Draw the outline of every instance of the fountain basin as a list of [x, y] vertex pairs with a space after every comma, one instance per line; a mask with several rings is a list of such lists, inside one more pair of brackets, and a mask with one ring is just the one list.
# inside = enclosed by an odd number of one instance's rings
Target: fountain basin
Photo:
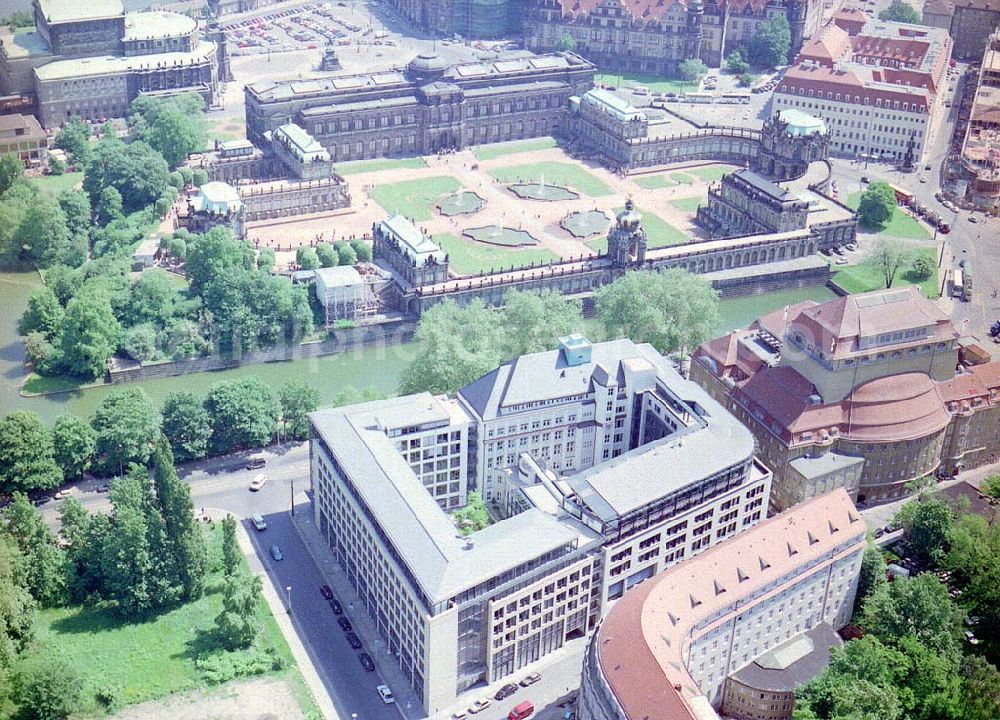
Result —
[[571, 200], [578, 198], [580, 194], [561, 186], [545, 184], [544, 182], [532, 182], [530, 183], [518, 183], [508, 186], [511, 191], [520, 198], [549, 202]]
[[608, 228], [609, 224], [609, 220], [603, 211], [592, 211], [571, 213], [561, 222], [561, 226], [575, 237], [582, 238], [605, 232]]
[[441, 200], [438, 206], [438, 211], [445, 216], [455, 216], [475, 213], [485, 206], [486, 201], [476, 193], [471, 191], [462, 191], [448, 196]]
[[467, 229], [463, 231], [463, 235], [482, 243], [508, 247], [534, 246], [540, 244], [539, 240], [526, 231], [513, 228], [496, 226], [488, 226], [484, 227]]

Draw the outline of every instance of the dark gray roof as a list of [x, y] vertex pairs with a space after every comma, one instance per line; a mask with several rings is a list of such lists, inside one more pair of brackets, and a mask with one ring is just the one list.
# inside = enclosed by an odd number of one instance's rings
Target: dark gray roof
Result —
[[757, 690], [775, 692], [788, 692], [807, 682], [825, 669], [830, 660], [831, 648], [841, 646], [844, 642], [829, 624], [821, 623], [813, 628], [792, 638], [761, 656], [732, 675], [735, 680]]
[[751, 170], [744, 169], [733, 172], [734, 176], [738, 177], [756, 189], [779, 201], [786, 201], [799, 199], [787, 190]]

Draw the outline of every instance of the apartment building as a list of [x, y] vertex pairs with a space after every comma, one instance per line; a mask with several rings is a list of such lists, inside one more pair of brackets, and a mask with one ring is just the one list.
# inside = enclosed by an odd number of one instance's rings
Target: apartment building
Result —
[[[825, 625], [837, 630], [848, 623], [853, 607], [861, 561], [866, 544], [866, 526], [845, 491], [841, 489], [808, 501], [657, 575], [654, 579], [629, 592], [612, 608], [591, 640], [584, 662], [578, 709], [580, 720], [637, 720], [659, 718], [674, 720], [718, 720], [717, 710], [728, 700], [727, 714], [749, 717], [791, 717], [786, 694], [756, 692], [748, 698], [744, 688], [755, 686], [760, 679], [738, 674], [761, 656], [781, 646], [785, 648], [783, 664], [803, 657], [815, 647], [810, 631]], [[728, 679], [735, 674], [738, 681], [726, 698]]]
[[[685, 379], [650, 346], [623, 340], [593, 344], [578, 336], [562, 338], [560, 350], [519, 357], [460, 390], [453, 399], [422, 394], [313, 413], [311, 454], [316, 523], [429, 714], [444, 709], [463, 691], [511, 676], [572, 639], [590, 634], [610, 601], [684, 557], [697, 554], [758, 523], [765, 515], [771, 473], [755, 459], [753, 435], [702, 389]], [[481, 489], [490, 509], [492, 524], [464, 537], [448, 513], [464, 505], [471, 489]]]
[[951, 40], [944, 29], [874, 20], [867, 22], [859, 32], [855, 24], [835, 20], [827, 25], [811, 40], [804, 45], [795, 62], [783, 75], [772, 97], [772, 112], [793, 108], [821, 117], [829, 129], [829, 152], [839, 156], [880, 158], [914, 165], [920, 163], [941, 116], [948, 63], [951, 52]]

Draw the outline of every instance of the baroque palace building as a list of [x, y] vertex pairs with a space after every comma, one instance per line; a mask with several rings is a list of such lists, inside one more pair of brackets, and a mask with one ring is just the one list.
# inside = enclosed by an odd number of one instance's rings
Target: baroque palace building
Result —
[[577, 707], [580, 720], [716, 720], [720, 717], [742, 720], [788, 720], [793, 714], [795, 688], [820, 672], [828, 661], [830, 647], [841, 644], [834, 631], [845, 626], [851, 617], [866, 538], [866, 525], [843, 489], [810, 500], [665, 571], [628, 593], [611, 609], [592, 638], [583, 665], [583, 676]]
[[140, 95], [169, 95], [192, 91], [212, 103], [220, 80], [228, 79], [228, 58], [224, 34], [216, 25], [201, 33], [196, 21], [185, 15], [166, 11], [125, 12], [121, 0], [89, 0], [85, 2], [62, 2], [58, 0], [33, 0], [35, 31], [12, 33], [5, 28], [0, 31], [0, 94], [26, 97], [33, 105], [43, 127], [57, 127], [73, 116], [93, 121], [126, 115], [130, 102]]
[[910, 481], [929, 475], [945, 476], [995, 459], [1000, 443], [1000, 363], [993, 362], [965, 367], [959, 365], [959, 335], [946, 314], [913, 287], [846, 296], [821, 304], [809, 301], [761, 317], [749, 326], [703, 344], [693, 353], [690, 376], [746, 423], [756, 437], [762, 458], [774, 472], [771, 509], [782, 510], [831, 489], [844, 488], [859, 503], [877, 503], [906, 497]]

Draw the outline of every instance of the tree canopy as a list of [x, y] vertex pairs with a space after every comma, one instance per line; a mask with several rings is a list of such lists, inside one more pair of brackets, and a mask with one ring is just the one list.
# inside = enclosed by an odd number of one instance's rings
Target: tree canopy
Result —
[[149, 461], [153, 447], [160, 435], [161, 421], [160, 415], [152, 405], [145, 391], [137, 386], [110, 393], [96, 409], [91, 425], [96, 433], [95, 460], [98, 469], [105, 475], [119, 473], [133, 463], [145, 466]]
[[280, 413], [280, 407], [271, 388], [254, 375], [243, 378], [218, 382], [211, 387], [205, 401], [205, 407], [209, 415], [212, 427], [210, 446], [217, 452], [225, 452], [245, 447], [257, 447], [267, 444], [274, 435]]
[[204, 114], [204, 100], [193, 92], [166, 98], [157, 98], [141, 94], [131, 105], [129, 121], [131, 138], [144, 141], [161, 154], [171, 168], [176, 168], [187, 159], [189, 154], [203, 150], [207, 141]]
[[865, 227], [874, 230], [880, 230], [891, 220], [897, 204], [895, 192], [887, 182], [877, 181], [871, 183], [861, 195], [858, 208], [859, 221]]
[[778, 13], [759, 26], [754, 34], [750, 39], [747, 48], [747, 59], [751, 65], [760, 68], [774, 68], [788, 63], [788, 54], [791, 47], [791, 30], [787, 19], [784, 13]]
[[185, 391], [177, 391], [169, 394], [165, 399], [162, 412], [162, 430], [170, 444], [174, 457], [178, 460], [183, 461], [202, 458], [206, 454], [211, 431], [210, 420], [201, 400], [192, 393]]
[[893, 0], [889, 7], [879, 13], [879, 20], [916, 24], [921, 24], [921, 15], [913, 6], [903, 0]]
[[899, 239], [886, 236], [881, 236], [876, 239], [871, 256], [873, 262], [882, 275], [886, 288], [891, 288], [899, 272], [908, 264], [911, 253], [905, 244]]
[[35, 413], [28, 410], [17, 410], [0, 420], [0, 492], [9, 493], [16, 491], [26, 492], [37, 489], [53, 489], [63, 481], [63, 473], [54, 461], [52, 435]]

